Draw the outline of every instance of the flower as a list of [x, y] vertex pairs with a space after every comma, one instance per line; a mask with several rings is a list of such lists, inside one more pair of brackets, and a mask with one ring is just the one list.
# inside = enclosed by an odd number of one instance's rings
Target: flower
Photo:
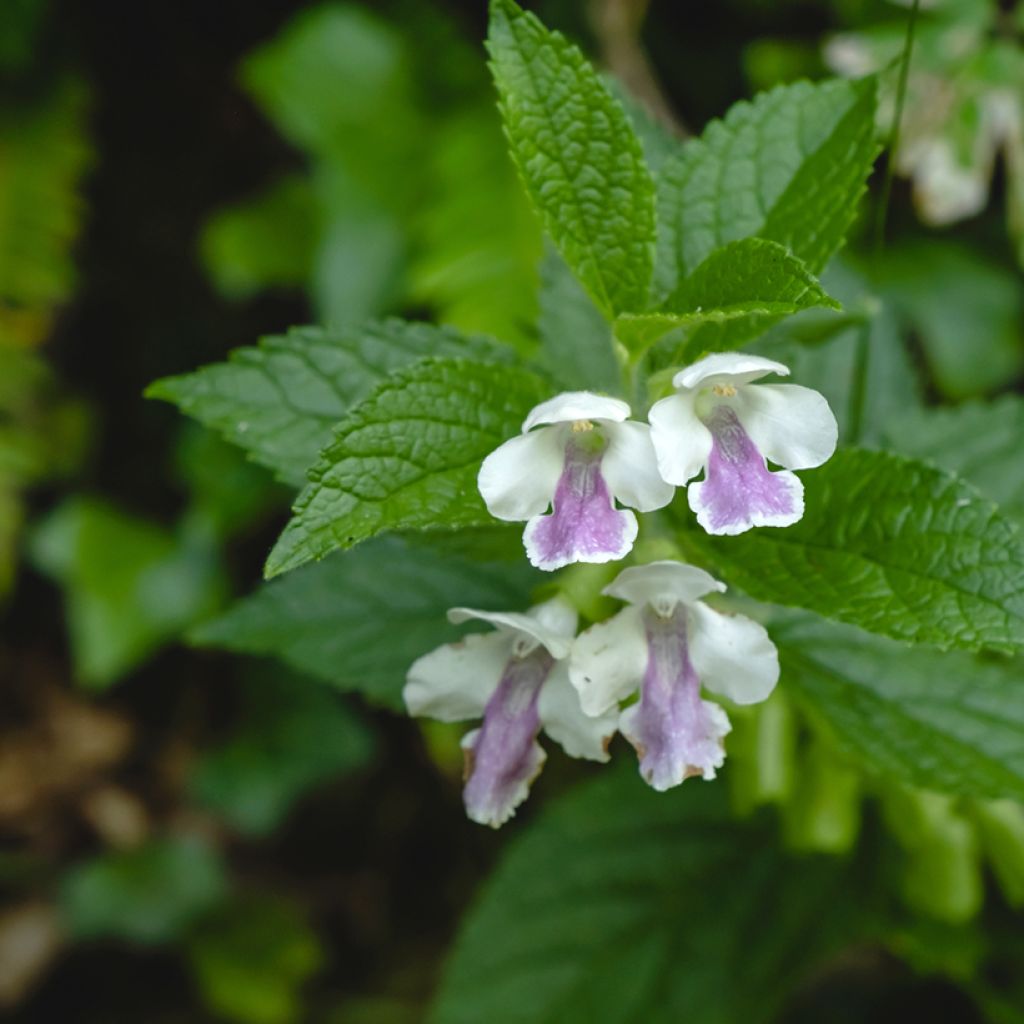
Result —
[[675, 561], [660, 561], [626, 569], [602, 592], [629, 603], [625, 610], [580, 634], [573, 647], [569, 672], [586, 714], [604, 715], [639, 688], [641, 698], [622, 712], [618, 728], [638, 752], [642, 777], [660, 792], [698, 775], [711, 780], [725, 759], [722, 739], [732, 728], [723, 708], [700, 697], [701, 686], [740, 705], [765, 701], [779, 680], [778, 652], [762, 626], [743, 616], [731, 616], [715, 611], [698, 599], [713, 591], [725, 591], [725, 586], [702, 570]]
[[528, 520], [523, 539], [531, 564], [549, 572], [573, 562], [601, 563], [621, 559], [631, 550], [638, 528], [635, 513], [615, 507], [615, 500], [642, 512], [667, 506], [675, 490], [659, 476], [648, 425], [628, 420], [630, 409], [626, 402], [586, 392], [573, 392], [560, 395], [534, 408], [523, 423], [522, 435], [504, 443], [484, 460], [478, 478], [479, 490], [491, 514], [506, 521]]
[[530, 784], [542, 767], [547, 754], [535, 739], [542, 728], [572, 756], [607, 762], [607, 746], [616, 728], [615, 714], [591, 717], [583, 713], [577, 694], [568, 677], [566, 660], [577, 627], [576, 611], [558, 597], [523, 614], [480, 611], [456, 607], [447, 614], [453, 623], [479, 618], [496, 626], [495, 632], [469, 635], [459, 642], [447, 644], [418, 659], [409, 670], [403, 696], [409, 712], [450, 722], [482, 717], [481, 727], [468, 733], [461, 742], [466, 758], [464, 801], [470, 819], [499, 828], [527, 796]]
[[677, 393], [654, 404], [650, 411], [651, 435], [660, 473], [667, 482], [682, 486], [704, 469], [704, 480], [688, 487], [689, 505], [706, 531], [713, 534], [738, 534], [754, 526], [785, 526], [797, 522], [803, 515], [803, 485], [791, 471], [769, 472], [766, 458], [790, 470], [817, 467], [834, 454], [839, 428], [825, 398], [817, 392], [797, 385], [751, 384], [767, 374], [789, 375], [787, 366], [761, 357], [737, 353], [720, 353], [707, 356], [674, 376]]

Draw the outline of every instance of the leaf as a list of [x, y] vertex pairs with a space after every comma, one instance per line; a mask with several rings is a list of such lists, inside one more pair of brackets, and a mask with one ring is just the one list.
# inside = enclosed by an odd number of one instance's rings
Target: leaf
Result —
[[1024, 520], [1024, 462], [1021, 458], [1021, 439], [1024, 435], [1024, 400], [1015, 395], [1006, 395], [990, 402], [976, 402], [949, 408], [922, 408], [897, 417], [888, 424], [884, 434], [887, 443], [904, 454], [934, 463], [969, 480], [986, 496], [1019, 521]]
[[246, 707], [230, 740], [203, 755], [190, 786], [198, 803], [219, 813], [222, 818], [243, 833], [256, 836], [267, 834], [282, 822], [295, 801], [318, 784], [361, 767], [369, 758], [373, 747], [372, 736], [364, 723], [332, 694], [312, 680], [275, 669], [273, 674], [267, 672], [248, 679], [243, 694]]
[[534, 15], [522, 11], [512, 0], [492, 0], [487, 46], [511, 152], [530, 198], [563, 257], [606, 315], [645, 308], [651, 276], [655, 234], [654, 185], [643, 159], [642, 147], [624, 111], [579, 50], [558, 33], [548, 31]]
[[330, 331], [316, 327], [292, 328], [288, 334], [262, 338], [258, 347], [237, 348], [226, 363], [212, 364], [189, 374], [161, 379], [148, 386], [146, 396], [171, 401], [185, 413], [216, 430], [286, 482], [299, 486], [331, 435], [331, 429], [349, 409], [393, 371], [428, 356], [455, 355], [501, 357], [500, 347], [482, 338], [464, 336], [452, 329], [388, 319]]
[[793, 527], [759, 529], [734, 537], [713, 537], [693, 528], [683, 541], [711, 561], [728, 580], [758, 599], [807, 608], [824, 616], [905, 641], [931, 644], [939, 648], [1021, 650], [1024, 646], [1024, 548], [1017, 528], [967, 483], [939, 469], [886, 453], [847, 448], [805, 476], [806, 508], [803, 519]]
[[621, 376], [615, 353], [611, 327], [553, 247], [548, 244], [540, 269], [541, 284], [539, 297], [540, 313], [538, 324], [540, 339], [539, 361], [559, 383], [570, 389], [584, 388], [601, 392], [616, 393], [621, 389]]
[[758, 238], [745, 238], [714, 250], [679, 286], [660, 308], [650, 313], [620, 315], [615, 324], [617, 336], [630, 348], [640, 350], [669, 330], [711, 322], [718, 323], [745, 318], [787, 315], [815, 307], [840, 308], [802, 262], [777, 243]]
[[655, 276], [658, 294], [668, 295], [716, 249], [738, 239], [756, 236], [783, 244], [816, 275], [843, 242], [878, 150], [874, 140], [875, 80], [870, 78], [854, 82], [831, 80], [816, 84], [803, 82], [782, 86], [732, 107], [723, 120], [711, 122], [700, 138], [687, 143], [677, 156], [664, 163], [658, 179], [658, 256]]
[[72, 498], [57, 508], [34, 532], [30, 552], [36, 566], [60, 583], [64, 591], [76, 675], [81, 683], [95, 690], [103, 690], [199, 619], [209, 616], [221, 603], [225, 589], [224, 574], [210, 535], [184, 530], [176, 535], [154, 524], [133, 517], [100, 499]]
[[109, 853], [73, 867], [63, 879], [60, 896], [61, 911], [72, 934], [80, 939], [112, 935], [147, 945], [172, 941], [225, 894], [226, 884], [222, 866], [216, 854], [208, 845], [193, 836], [153, 840], [141, 847], [125, 852]]
[[786, 859], [771, 828], [732, 822], [720, 784], [684, 787], [659, 795], [643, 785], [633, 766], [623, 766], [574, 791], [551, 807], [509, 850], [464, 923], [446, 971], [430, 1022], [439, 1024], [609, 1024], [640, 1020], [653, 1024], [719, 1024], [772, 1021], [795, 986], [830, 955], [839, 943], [862, 932], [868, 895], [861, 886], [854, 897], [849, 867], [837, 858]]
[[244, 299], [265, 288], [302, 288], [312, 272], [314, 252], [318, 233], [318, 210], [308, 180], [298, 175], [287, 177], [275, 183], [264, 193], [248, 201], [219, 210], [204, 226], [200, 244], [204, 269], [220, 293], [231, 299]]
[[187, 953], [205, 1002], [218, 1016], [245, 1024], [289, 1024], [301, 1017], [300, 987], [323, 964], [324, 956], [319, 940], [297, 907], [274, 896], [251, 894], [235, 900], [204, 921], [188, 942]]
[[391, 375], [370, 397], [353, 409], [336, 427], [333, 439], [309, 474], [311, 482], [298, 498], [293, 515], [266, 562], [267, 579], [341, 548], [348, 548], [382, 531], [475, 526], [492, 522], [476, 489], [476, 476], [484, 457], [516, 433], [531, 408], [548, 396], [548, 385], [533, 373], [515, 367], [460, 359], [425, 360]]
[[444, 549], [437, 551], [393, 538], [378, 538], [357, 549], [301, 569], [257, 589], [218, 618], [193, 630], [189, 640], [201, 645], [278, 658], [291, 667], [344, 690], [356, 690], [389, 707], [401, 709], [401, 692], [407, 669], [417, 657], [461, 635], [444, 617], [448, 608], [461, 605], [489, 609], [521, 609], [529, 604], [530, 589], [540, 578], [523, 560], [508, 564], [481, 563]]
[[784, 689], [825, 729], [838, 748], [866, 770], [923, 788], [972, 797], [1024, 799], [1024, 692], [1019, 661], [911, 647], [801, 614], [771, 629], [780, 651]]

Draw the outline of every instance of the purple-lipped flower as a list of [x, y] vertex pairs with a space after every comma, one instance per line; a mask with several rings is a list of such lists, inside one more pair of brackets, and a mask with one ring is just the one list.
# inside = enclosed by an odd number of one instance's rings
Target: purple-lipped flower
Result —
[[[523, 423], [522, 434], [504, 443], [484, 460], [478, 478], [479, 490], [492, 516], [509, 521], [527, 521], [523, 541], [531, 564], [548, 572], [575, 562], [603, 563], [620, 559], [630, 551], [637, 536], [637, 520], [632, 508], [645, 513], [669, 504], [675, 488], [660, 477], [649, 425], [629, 420], [630, 408], [624, 401], [587, 392], [565, 393], [535, 407]], [[616, 501], [629, 508], [616, 508]]]
[[497, 828], [512, 816], [517, 806], [527, 797], [530, 785], [543, 766], [547, 754], [537, 741], [541, 728], [571, 756], [607, 762], [607, 746], [616, 728], [617, 714], [590, 716], [583, 712], [577, 692], [568, 679], [567, 661], [577, 624], [576, 610], [557, 597], [522, 614], [455, 608], [447, 616], [455, 624], [478, 618], [495, 626], [494, 632], [470, 634], [457, 643], [447, 644], [418, 659], [409, 670], [403, 694], [409, 713], [451, 722], [482, 718], [480, 727], [469, 732], [461, 741], [465, 756], [464, 801], [469, 818]]
[[[802, 518], [804, 508], [803, 485], [791, 470], [814, 468], [828, 460], [836, 449], [839, 428], [824, 396], [811, 389], [791, 384], [754, 384], [767, 374], [789, 375], [786, 365], [756, 356], [739, 353], [720, 353], [707, 356], [674, 376], [675, 394], [654, 404], [650, 411], [651, 436], [661, 477], [671, 483], [682, 487], [704, 470], [703, 480], [688, 485], [688, 501], [701, 526], [711, 534], [737, 534], [756, 526], [788, 526]], [[784, 468], [779, 471], [769, 471], [767, 460]]]
[[707, 606], [700, 598], [714, 591], [725, 591], [724, 585], [699, 568], [672, 561], [661, 561], [625, 569], [603, 592], [628, 603], [623, 611], [581, 633], [573, 645], [569, 677], [579, 693], [583, 711], [604, 718], [638, 690], [639, 698], [622, 712], [618, 728], [638, 752], [641, 776], [660, 792], [695, 776], [712, 779], [725, 760], [723, 737], [731, 730], [727, 713], [717, 704], [702, 698], [701, 688], [740, 704], [753, 704], [767, 699], [779, 679], [778, 653], [763, 626], [743, 616], [724, 614]]

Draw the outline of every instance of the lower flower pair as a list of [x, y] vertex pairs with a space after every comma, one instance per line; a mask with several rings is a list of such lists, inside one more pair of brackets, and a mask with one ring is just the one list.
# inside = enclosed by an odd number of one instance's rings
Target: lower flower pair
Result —
[[[455, 623], [478, 617], [496, 627], [492, 633], [474, 634], [422, 657], [410, 668], [404, 695], [410, 713], [452, 722], [482, 717], [482, 724], [461, 741], [466, 757], [464, 800], [469, 818], [497, 828], [511, 817], [542, 767], [547, 754], [537, 741], [542, 729], [572, 756], [607, 762], [609, 743], [617, 730], [637, 749], [642, 777], [657, 790], [665, 790], [695, 775], [711, 780], [724, 760], [723, 739], [731, 727], [724, 709], [701, 696], [702, 688], [741, 705], [766, 700], [779, 678], [778, 653], [763, 627], [747, 618], [719, 613], [700, 599], [726, 587], [700, 569], [677, 562], [663, 561], [625, 569], [603, 592], [626, 603], [615, 616], [576, 635], [577, 613], [559, 597], [522, 614], [453, 609], [448, 616]], [[638, 692], [638, 699], [620, 708]]]

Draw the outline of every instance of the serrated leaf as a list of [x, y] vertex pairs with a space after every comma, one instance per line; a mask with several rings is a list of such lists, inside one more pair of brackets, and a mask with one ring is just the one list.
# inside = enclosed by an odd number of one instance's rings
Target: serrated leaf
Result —
[[213, 364], [188, 374], [155, 381], [146, 391], [147, 396], [166, 400], [247, 451], [254, 460], [272, 469], [281, 480], [298, 486], [305, 482], [306, 472], [329, 441], [333, 425], [392, 371], [426, 357], [448, 355], [501, 357], [501, 348], [487, 339], [463, 335], [453, 329], [392, 319], [335, 329], [308, 327], [290, 329], [288, 334], [262, 338], [258, 346], [235, 349], [226, 363]]
[[534, 15], [522, 11], [512, 0], [493, 0], [487, 45], [511, 151], [527, 191], [559, 251], [609, 319], [618, 312], [645, 308], [652, 270], [655, 233], [654, 186], [639, 141], [626, 114], [580, 51], [557, 32], [549, 32]]
[[1017, 520], [1024, 520], [1024, 461], [1021, 457], [1021, 440], [1024, 436], [1024, 400], [1015, 395], [1006, 395], [991, 402], [976, 402], [955, 407], [918, 409], [897, 417], [887, 425], [884, 434], [887, 443], [905, 454], [920, 459], [930, 461], [963, 477]]
[[910, 647], [848, 627], [801, 615], [771, 629], [781, 654], [783, 687], [816, 721], [824, 726], [838, 747], [865, 769], [918, 787], [973, 797], [1024, 799], [1024, 691], [1020, 661]]
[[729, 581], [759, 599], [799, 607], [891, 637], [941, 648], [1024, 650], [1024, 546], [1016, 526], [969, 484], [942, 470], [888, 453], [846, 448], [804, 477], [806, 507], [803, 519], [792, 527], [759, 529], [734, 537], [714, 537], [694, 528], [685, 535], [686, 544], [701, 553]]
[[309, 474], [311, 482], [294, 505], [294, 515], [268, 557], [265, 572], [268, 579], [339, 549], [349, 548], [382, 531], [477, 526], [492, 522], [475, 486], [482, 459], [506, 440], [518, 433], [525, 415], [548, 395], [547, 383], [526, 369], [460, 359], [431, 359], [392, 374], [370, 397], [353, 409], [336, 427], [333, 439]]
[[874, 139], [875, 85], [873, 78], [852, 82], [833, 80], [815, 84], [803, 82], [782, 86], [732, 107], [723, 120], [710, 123], [700, 138], [687, 143], [678, 155], [665, 163], [658, 177], [658, 253], [656, 284], [659, 294], [667, 295], [718, 247], [741, 238], [759, 236], [786, 246], [814, 272], [819, 274], [843, 240], [865, 186], [877, 149]]
[[548, 244], [540, 269], [540, 282], [538, 332], [540, 336], [539, 361], [557, 381], [568, 389], [585, 388], [602, 392], [617, 393], [621, 387], [621, 373], [616, 359], [611, 327], [553, 247]]
[[223, 616], [192, 631], [191, 642], [239, 652], [277, 657], [291, 667], [344, 690], [357, 690], [374, 701], [400, 710], [400, 696], [409, 664], [441, 643], [456, 639], [460, 632], [445, 620], [447, 608], [460, 605], [499, 610], [525, 608], [538, 574], [521, 561], [501, 564], [472, 561], [452, 551], [416, 547], [396, 538], [379, 538], [355, 550], [306, 567], [263, 586], [233, 606]]
[[784, 316], [815, 307], [840, 308], [805, 265], [781, 245], [761, 238], [746, 238], [725, 245], [711, 253], [675, 290], [659, 309], [644, 314], [623, 314], [615, 321], [616, 336], [629, 348], [638, 351], [672, 329], [708, 323], [719, 323], [753, 317]]
[[837, 858], [785, 858], [770, 827], [733, 822], [718, 784], [655, 793], [646, 788], [631, 765], [622, 765], [561, 799], [511, 847], [465, 922], [441, 986], [430, 1024], [605, 1024], [644, 1021], [648, 1024], [725, 1024], [774, 1020], [788, 993], [843, 942], [867, 928], [869, 897], [862, 886], [853, 898], [850, 867]]

